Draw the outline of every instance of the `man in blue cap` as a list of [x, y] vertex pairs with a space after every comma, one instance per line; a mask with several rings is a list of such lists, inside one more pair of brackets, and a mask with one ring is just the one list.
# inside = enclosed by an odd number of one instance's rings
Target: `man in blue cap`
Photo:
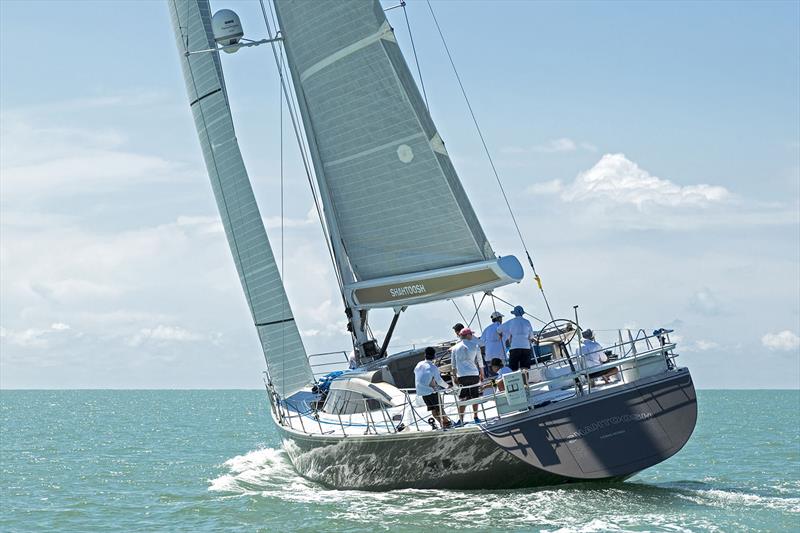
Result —
[[530, 369], [532, 357], [531, 341], [534, 336], [533, 328], [530, 322], [522, 316], [525, 312], [522, 306], [517, 305], [511, 312], [514, 318], [503, 324], [497, 330], [500, 335], [503, 342], [510, 342], [510, 346], [508, 364], [512, 371], [516, 371], [521, 368]]

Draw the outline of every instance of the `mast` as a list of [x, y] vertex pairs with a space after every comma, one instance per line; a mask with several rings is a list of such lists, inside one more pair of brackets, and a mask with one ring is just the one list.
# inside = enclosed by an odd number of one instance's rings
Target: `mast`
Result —
[[[308, 149], [315, 171], [325, 224], [332, 249], [334, 267], [339, 273], [337, 280], [342, 298], [346, 306], [345, 313], [348, 319], [348, 330], [353, 338], [353, 344], [360, 358], [366, 355], [364, 346], [374, 341], [368, 334], [366, 330], [366, 314], [358, 313], [358, 307], [349, 295], [345, 288], [356, 281], [354, 273], [351, 267], [339, 227], [335, 212], [334, 202], [325, 180], [324, 165], [321, 159], [316, 138], [313, 134], [308, 134], [312, 127], [306, 126]], [[309, 117], [310, 114], [302, 91], [297, 89], [301, 83], [296, 68], [292, 68], [292, 59], [287, 49], [286, 54], [297, 103], [302, 117]], [[280, 21], [277, 2], [275, 6]]]

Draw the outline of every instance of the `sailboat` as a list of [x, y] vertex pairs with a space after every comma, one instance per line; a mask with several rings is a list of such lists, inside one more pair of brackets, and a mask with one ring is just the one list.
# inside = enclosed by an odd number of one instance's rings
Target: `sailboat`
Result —
[[[478, 399], [459, 400], [458, 385], [438, 393], [444, 414], [456, 418], [458, 408], [477, 406], [480, 416], [459, 427], [445, 427], [432, 418], [416, 393], [413, 368], [424, 356], [422, 348], [391, 352], [391, 333], [402, 313], [425, 312], [425, 303], [472, 295], [494, 298], [494, 289], [523, 281], [524, 267], [514, 255], [498, 255], [487, 239], [378, 0], [273, 0], [275, 32], [264, 9], [269, 38], [258, 41], [244, 40], [238, 15], [226, 9], [212, 14], [208, 0], [167, 0], [192, 114], [224, 230], [266, 359], [266, 386], [272, 415], [288, 457], [300, 475], [332, 488], [374, 490], [409, 488], [495, 489], [594, 481], [621, 481], [672, 456], [689, 440], [697, 419], [696, 397], [690, 370], [679, 365], [670, 330], [619, 330], [601, 366], [589, 366], [579, 344], [583, 331], [576, 319], [554, 319], [540, 327], [533, 342], [534, 367], [505, 374], [503, 388], [489, 382]], [[288, 105], [309, 176], [341, 295], [353, 348], [350, 369], [315, 377], [286, 294], [237, 141], [219, 52], [264, 44], [273, 47]], [[394, 309], [391, 327], [381, 343], [372, 336], [368, 314], [375, 309]], [[435, 344], [436, 364], [447, 377], [452, 340]], [[597, 380], [598, 371], [617, 369], [613, 380]]]

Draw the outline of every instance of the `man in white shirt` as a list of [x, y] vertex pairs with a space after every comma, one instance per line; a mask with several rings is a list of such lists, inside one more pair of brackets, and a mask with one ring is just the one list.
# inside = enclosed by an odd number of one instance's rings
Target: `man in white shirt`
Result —
[[495, 358], [500, 358], [504, 364], [506, 359], [505, 348], [498, 332], [498, 329], [502, 323], [503, 315], [496, 311], [491, 314], [492, 322], [484, 329], [480, 337], [479, 341], [483, 355], [484, 364], [484, 368], [490, 376], [495, 374], [491, 370], [490, 365], [491, 361]]
[[[472, 330], [468, 328], [463, 328], [460, 333], [461, 341], [452, 348], [452, 373], [454, 383], [462, 387], [459, 396], [460, 400], [470, 400], [480, 397], [480, 383], [484, 378], [483, 363], [478, 340], [474, 338]], [[459, 422], [455, 425], [459, 426], [463, 424], [465, 406], [459, 406]], [[475, 423], [480, 423], [477, 404], [472, 404]]]
[[[582, 331], [583, 342], [579, 347], [579, 353], [584, 359], [586, 367], [591, 367], [600, 365], [608, 361], [608, 357], [605, 353], [603, 346], [596, 342], [594, 334], [590, 328]], [[615, 367], [593, 373], [588, 375], [591, 379], [602, 378], [605, 383], [610, 383], [609, 378], [617, 374], [619, 370]]]
[[442, 378], [439, 370], [433, 362], [436, 352], [433, 347], [427, 347], [425, 351], [425, 359], [417, 364], [414, 370], [416, 394], [423, 399], [429, 411], [440, 424], [444, 428], [452, 425], [449, 419], [442, 414], [437, 386], [443, 389], [449, 388], [447, 384]]
[[510, 347], [508, 361], [508, 365], [512, 371], [516, 371], [521, 368], [530, 369], [532, 357], [531, 342], [534, 336], [533, 329], [530, 322], [523, 317], [524, 313], [524, 309], [520, 306], [516, 306], [512, 311], [514, 318], [503, 324], [497, 329], [503, 342], [510, 341]]

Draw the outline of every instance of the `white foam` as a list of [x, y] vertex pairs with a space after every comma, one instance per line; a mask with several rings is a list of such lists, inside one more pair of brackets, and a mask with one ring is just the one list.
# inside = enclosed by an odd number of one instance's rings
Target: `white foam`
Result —
[[247, 494], [257, 493], [267, 490], [284, 489], [294, 481], [299, 480], [306, 483], [294, 470], [283, 451], [271, 448], [265, 448], [251, 451], [246, 454], [234, 457], [224, 462], [222, 466], [228, 469], [227, 473], [209, 481], [209, 491], [224, 492]]
[[751, 493], [715, 488], [702, 484], [671, 483], [666, 487], [631, 484], [598, 488], [576, 487], [547, 488], [516, 491], [475, 491], [407, 489], [374, 493], [328, 489], [298, 475], [285, 453], [282, 449], [262, 448], [227, 460], [221, 465], [226, 471], [209, 482], [208, 491], [223, 493], [223, 498], [257, 494], [283, 502], [302, 504], [326, 504], [330, 518], [363, 524], [373, 524], [376, 516], [381, 516], [385, 527], [413, 522], [441, 525], [450, 520], [495, 529], [517, 529], [521, 527], [561, 533], [568, 532], [629, 531], [640, 530], [643, 525], [665, 531], [685, 532], [693, 530], [722, 531], [714, 522], [691, 511], [665, 508], [656, 513], [649, 510], [656, 496], [660, 499], [669, 494], [674, 498], [690, 501], [706, 509], [739, 507], [768, 508], [791, 513], [800, 513], [800, 498], [763, 496]]
[[262, 449], [251, 451], [246, 454], [234, 457], [224, 462], [224, 466], [228, 467], [233, 473], [241, 473], [254, 468], [261, 468], [268, 465], [273, 465], [280, 466], [280, 463], [285, 462], [282, 456], [283, 451], [269, 448]]
[[748, 506], [763, 507], [795, 513], [800, 513], [800, 498], [763, 496], [741, 492], [737, 492], [714, 489], [698, 491], [704, 497], [721, 506], [737, 505]]

